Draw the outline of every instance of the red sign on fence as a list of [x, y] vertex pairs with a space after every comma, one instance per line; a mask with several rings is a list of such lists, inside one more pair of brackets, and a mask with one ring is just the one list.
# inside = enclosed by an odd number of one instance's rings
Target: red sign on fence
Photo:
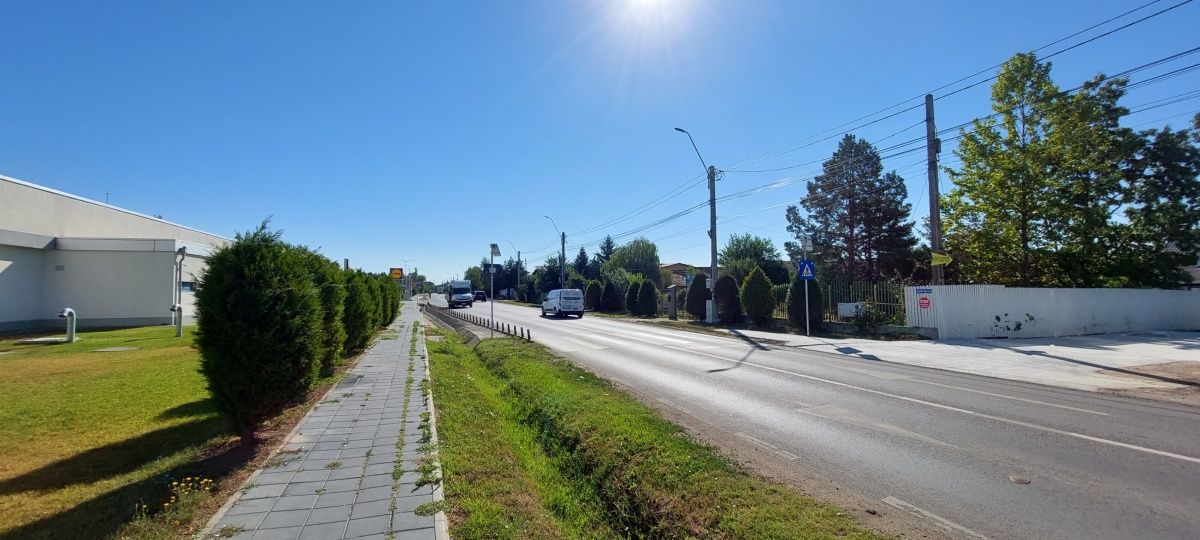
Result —
[[919, 297], [918, 304], [921, 309], [929, 309], [931, 305], [931, 301], [929, 297], [923, 297]]

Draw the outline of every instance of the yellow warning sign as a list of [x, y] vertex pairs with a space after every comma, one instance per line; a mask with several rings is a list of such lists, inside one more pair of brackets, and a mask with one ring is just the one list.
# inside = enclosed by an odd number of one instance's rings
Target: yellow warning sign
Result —
[[953, 260], [950, 256], [938, 253], [932, 253], [932, 266], [945, 265], [950, 264]]
[[392, 279], [402, 279], [404, 275], [404, 272], [402, 268], [391, 268], [389, 274]]

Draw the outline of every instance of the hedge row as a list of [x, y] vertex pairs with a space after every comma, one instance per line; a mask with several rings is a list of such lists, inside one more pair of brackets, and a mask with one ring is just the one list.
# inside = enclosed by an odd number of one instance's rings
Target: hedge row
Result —
[[238, 234], [235, 240], [213, 253], [195, 295], [197, 327], [195, 342], [202, 356], [201, 369], [216, 405], [236, 431], [249, 438], [260, 423], [303, 398], [320, 375], [330, 375], [342, 357], [365, 347], [374, 331], [392, 322], [399, 311], [400, 289], [387, 275], [344, 270], [315, 251], [281, 241], [281, 232], [269, 231], [265, 222], [254, 231]]

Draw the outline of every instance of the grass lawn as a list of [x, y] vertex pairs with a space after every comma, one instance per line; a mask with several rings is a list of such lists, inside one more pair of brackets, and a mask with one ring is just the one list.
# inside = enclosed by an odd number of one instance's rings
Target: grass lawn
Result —
[[[210, 404], [204, 378], [198, 373], [199, 355], [191, 345], [190, 328], [183, 338], [176, 338], [172, 327], [161, 326], [80, 333], [81, 340], [73, 344], [17, 345], [11, 339], [0, 342], [0, 364], [0, 456], [0, 537], [75, 537], [88, 530], [85, 536], [104, 537], [133, 515], [136, 503], [161, 504], [166, 487], [164, 474], [197, 460], [204, 448], [226, 436], [226, 429]], [[137, 347], [137, 351], [91, 352], [95, 349], [114, 346]]]
[[456, 335], [447, 335], [442, 342], [429, 342], [446, 505], [454, 538], [568, 538], [613, 536], [651, 538], [878, 538], [838, 509], [746, 471], [607, 382], [567, 362], [540, 345], [507, 338], [482, 340], [475, 349], [467, 348]]

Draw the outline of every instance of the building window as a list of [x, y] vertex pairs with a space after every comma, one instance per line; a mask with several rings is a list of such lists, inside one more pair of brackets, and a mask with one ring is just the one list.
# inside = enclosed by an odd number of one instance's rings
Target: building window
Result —
[[190, 281], [181, 281], [180, 284], [180, 292], [189, 292], [194, 293], [196, 290], [196, 282]]

